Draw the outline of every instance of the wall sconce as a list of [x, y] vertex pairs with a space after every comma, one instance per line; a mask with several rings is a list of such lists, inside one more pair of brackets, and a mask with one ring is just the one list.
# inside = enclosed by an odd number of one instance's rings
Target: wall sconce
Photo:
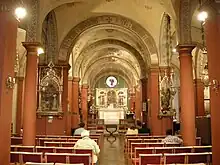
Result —
[[16, 82], [15, 78], [14, 78], [10, 76], [8, 76], [8, 78], [6, 80], [6, 87], [9, 89], [13, 89]]
[[53, 116], [48, 116], [48, 123], [52, 123], [53, 119]]

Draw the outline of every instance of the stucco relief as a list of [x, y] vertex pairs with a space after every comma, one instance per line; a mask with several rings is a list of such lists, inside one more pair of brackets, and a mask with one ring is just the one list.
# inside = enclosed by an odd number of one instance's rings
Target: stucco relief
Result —
[[181, 0], [180, 3], [180, 12], [179, 17], [180, 23], [179, 28], [180, 26], [180, 44], [190, 44], [192, 42], [191, 39], [191, 10], [190, 6], [191, 4], [191, 0]]
[[[99, 71], [98, 73], [102, 71], [103, 70], [110, 71], [114, 71], [116, 68], [116, 70], [120, 70], [126, 74], [134, 76], [129, 67], [121, 66], [119, 68], [117, 64], [112, 64], [111, 62], [107, 62], [105, 63], [101, 63], [103, 64], [98, 63], [94, 63], [96, 64], [92, 66], [93, 68], [94, 69], [87, 70], [87, 71], [83, 77], [82, 75], [82, 84], [86, 84], [84, 83], [88, 84], [88, 81], [92, 75], [96, 75], [97, 74], [97, 70]], [[139, 79], [136, 77], [134, 77], [134, 79]]]
[[94, 27], [98, 25], [109, 24], [117, 25], [126, 28], [124, 29], [129, 29], [132, 33], [136, 34], [140, 38], [141, 38], [147, 48], [150, 52], [150, 54], [157, 54], [157, 50], [156, 45], [152, 37], [146, 30], [137, 23], [127, 18], [121, 16], [115, 15], [101, 15], [103, 16], [92, 17], [82, 22], [72, 29], [67, 35], [64, 39], [60, 47], [60, 51], [63, 52], [64, 49], [68, 49], [67, 54], [61, 54], [60, 52], [58, 59], [60, 60], [68, 58], [66, 57], [61, 57], [64, 56], [69, 56], [75, 43], [74, 42], [81, 33], [82, 35], [82, 32], [90, 28]]
[[30, 9], [28, 14], [29, 16], [29, 20], [27, 28], [27, 37], [26, 41], [31, 42], [35, 42], [40, 39], [38, 38], [37, 37], [38, 27], [39, 17], [38, 19], [39, 13], [39, 0], [31, 0], [30, 4], [29, 5]]
[[[124, 56], [113, 55], [109, 56], [108, 54], [104, 54], [101, 50], [101, 52], [99, 52], [94, 55], [93, 56], [95, 57], [85, 60], [84, 61], [82, 64], [82, 73], [84, 73], [90, 65], [91, 65], [96, 62], [97, 62], [102, 59], [104, 60], [105, 59], [114, 63], [119, 63], [121, 66], [124, 62], [125, 63], [131, 67], [135, 71], [139, 78], [141, 76], [141, 72], [139, 67], [136, 66], [139, 64], [136, 65], [137, 62], [131, 61], [129, 57], [131, 56], [126, 57]], [[104, 49], [103, 51], [105, 51]]]
[[78, 77], [79, 75], [79, 71], [81, 64], [82, 60], [84, 59], [88, 52], [91, 52], [89, 51], [93, 50], [101, 45], [107, 45], [109, 44], [114, 45], [118, 45], [124, 48], [130, 52], [137, 60], [140, 66], [142, 74], [146, 73], [146, 67], [150, 65], [150, 63], [149, 62], [145, 62], [143, 58], [139, 52], [135, 49], [129, 45], [121, 41], [112, 39], [106, 39], [104, 40], [98, 41], [90, 45], [82, 51], [78, 58], [77, 59], [74, 66], [74, 77]]
[[119, 68], [117, 69], [123, 68], [125, 69], [124, 72], [128, 72], [128, 71], [132, 73], [129, 75], [133, 75], [136, 79], [140, 79], [140, 78], [137, 72], [133, 67], [133, 66], [125, 61], [121, 60], [122, 61], [118, 61], [112, 62], [110, 58], [103, 58], [99, 59], [90, 64], [84, 71], [83, 73], [82, 71], [82, 77], [90, 78], [89, 77], [91, 72], [94, 70], [97, 72], [97, 70], [99, 70], [102, 65], [106, 67], [106, 68], [110, 68], [111, 71], [111, 68]]

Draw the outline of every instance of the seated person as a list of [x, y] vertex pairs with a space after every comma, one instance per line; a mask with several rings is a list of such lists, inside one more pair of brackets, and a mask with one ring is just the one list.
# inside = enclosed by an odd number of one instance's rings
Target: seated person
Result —
[[86, 130], [84, 130], [81, 134], [82, 139], [79, 139], [76, 143], [75, 142], [74, 149], [92, 149], [93, 153], [93, 163], [96, 164], [97, 162], [97, 157], [100, 152], [100, 149], [98, 145], [94, 140], [90, 139], [89, 134], [90, 136], [90, 132]]
[[127, 135], [138, 134], [138, 130], [135, 126], [131, 126], [130, 129], [129, 127], [126, 133]]
[[74, 135], [81, 135], [81, 133], [85, 130], [87, 130], [83, 127], [85, 127], [85, 124], [84, 123], [80, 123], [79, 125], [79, 129], [78, 127], [74, 132]]
[[162, 143], [171, 143], [182, 144], [183, 142], [184, 141], [180, 138], [176, 136], [172, 135], [172, 130], [170, 129], [169, 128], [166, 132], [167, 137], [166, 135], [165, 139], [162, 140]]

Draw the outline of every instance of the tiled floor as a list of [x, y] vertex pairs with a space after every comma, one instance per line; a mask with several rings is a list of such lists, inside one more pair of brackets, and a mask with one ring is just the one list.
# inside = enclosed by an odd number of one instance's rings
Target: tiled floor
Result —
[[[117, 135], [116, 140], [112, 145], [111, 143], [107, 141], [107, 137], [104, 137], [104, 144], [103, 144], [99, 159], [99, 165], [127, 165], [127, 164], [124, 153], [124, 146], [123, 137]], [[115, 140], [112, 138], [108, 139], [111, 140]]]

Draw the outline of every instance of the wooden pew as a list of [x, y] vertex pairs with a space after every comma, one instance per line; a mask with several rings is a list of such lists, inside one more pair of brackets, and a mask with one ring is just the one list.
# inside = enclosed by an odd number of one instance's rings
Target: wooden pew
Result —
[[186, 154], [187, 153], [181, 153], [173, 154], [165, 153], [164, 156], [164, 164], [179, 164], [177, 163], [182, 164], [187, 163]]
[[142, 165], [153, 164], [151, 165], [155, 164], [157, 165], [162, 164], [163, 160], [161, 159], [163, 158], [162, 154], [140, 154], [139, 157], [139, 165]]
[[43, 161], [43, 153], [26, 152], [11, 152], [10, 155], [10, 162], [13, 163], [18, 163], [23, 164], [27, 162], [35, 162], [42, 163]]
[[193, 163], [191, 164], [200, 163], [207, 163], [205, 164], [210, 165], [212, 161], [212, 153], [210, 152], [205, 152], [201, 153], [187, 153], [187, 163]]
[[201, 153], [199, 152], [212, 152], [212, 146], [193, 146], [193, 152], [197, 153], [197, 152]]
[[54, 165], [54, 163], [38, 163], [30, 162], [26, 162], [25, 165]]
[[55, 152], [55, 147], [51, 147], [41, 146], [36, 146], [35, 149], [36, 152], [48, 153], [52, 153]]
[[68, 164], [58, 163], [53, 164], [56, 165], [85, 165], [81, 163], [80, 164], [76, 163], [78, 164]]
[[45, 156], [45, 160], [46, 162], [63, 163], [83, 163], [85, 165], [91, 165], [91, 160], [92, 162], [90, 154], [76, 154], [60, 153], [46, 153]]
[[[184, 147], [150, 147], [152, 148], [144, 147], [135, 147], [134, 157], [131, 158], [132, 163], [134, 164], [138, 164], [139, 156], [139, 154], [154, 154], [159, 153], [163, 154], [168, 153], [176, 154], [183, 153], [188, 154], [192, 153], [192, 156], [194, 151], [193, 148], [195, 146], [186, 146]], [[202, 146], [206, 148], [208, 146]], [[198, 154], [200, 153], [196, 153], [194, 154]], [[198, 147], [197, 145], [196, 147]], [[202, 151], [201, 149], [200, 151]], [[209, 151], [208, 153], [210, 153]]]
[[154, 147], [145, 148], [137, 147], [136, 146], [135, 150], [134, 154], [135, 152], [134, 156], [135, 154], [134, 158], [131, 159], [133, 165], [134, 164], [136, 165], [139, 164], [139, 155], [142, 154], [154, 154]]

